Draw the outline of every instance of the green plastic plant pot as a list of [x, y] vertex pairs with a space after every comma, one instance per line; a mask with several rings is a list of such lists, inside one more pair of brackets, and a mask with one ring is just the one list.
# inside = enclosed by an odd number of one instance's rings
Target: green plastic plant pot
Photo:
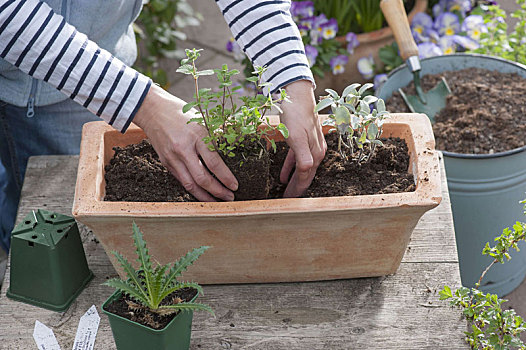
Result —
[[[118, 350], [142, 350], [146, 349], [165, 350], [185, 350], [189, 349], [191, 336], [191, 330], [193, 315], [192, 311], [181, 312], [164, 328], [160, 330], [156, 330], [107, 311], [106, 310], [108, 304], [121, 297], [121, 292], [117, 291], [107, 299], [103, 305], [103, 311], [108, 317], [116, 345]], [[192, 301], [198, 296], [196, 295]]]
[[9, 298], [52, 310], [61, 312], [66, 310], [93, 277], [93, 273], [89, 270], [86, 259], [77, 224], [72, 217], [39, 209], [28, 214], [12, 231], [11, 245], [10, 285], [7, 294]]

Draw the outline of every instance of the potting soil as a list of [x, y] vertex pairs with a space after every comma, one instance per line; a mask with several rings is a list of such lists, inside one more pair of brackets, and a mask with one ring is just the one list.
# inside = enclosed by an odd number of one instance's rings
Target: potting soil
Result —
[[[464, 70], [444, 72], [440, 74], [422, 76], [421, 81], [426, 92], [437, 84], [443, 75], [450, 86], [452, 93], [447, 99], [446, 107], [435, 116], [435, 122], [433, 126], [437, 149], [452, 152], [467, 154], [491, 154], [510, 150], [524, 146], [526, 142], [526, 79], [514, 73], [503, 73], [477, 68], [469, 68]], [[391, 98], [386, 101], [387, 109], [392, 112], [410, 112], [399, 93], [395, 92]], [[416, 95], [413, 83], [402, 89], [406, 94]]]
[[[384, 146], [376, 148], [376, 153], [370, 162], [359, 165], [355, 162], [345, 162], [337, 149], [337, 134], [328, 134], [326, 137], [328, 148], [326, 156], [318, 169], [314, 180], [304, 197], [320, 197], [396, 193], [414, 191], [415, 187], [413, 175], [408, 172], [409, 164], [408, 148], [404, 140], [398, 139], [390, 139], [384, 140]], [[122, 148], [116, 146], [115, 155], [105, 169], [106, 191], [105, 201], [173, 202], [195, 201], [194, 197], [187, 192], [162, 164], [150, 143], [145, 140], [140, 143]], [[277, 143], [278, 153], [271, 153], [270, 182], [271, 186], [269, 198], [281, 198], [287, 185], [279, 183], [279, 175], [288, 150], [286, 143]]]

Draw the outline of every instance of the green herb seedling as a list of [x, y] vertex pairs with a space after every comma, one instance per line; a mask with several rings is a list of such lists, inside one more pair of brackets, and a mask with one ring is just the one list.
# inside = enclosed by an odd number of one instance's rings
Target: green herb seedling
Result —
[[[325, 89], [328, 95], [321, 98], [315, 109], [316, 113], [330, 106], [332, 112], [324, 123], [324, 125], [331, 125], [338, 134], [338, 150], [345, 161], [353, 160], [360, 164], [370, 161], [374, 154], [376, 147], [384, 144], [378, 139], [382, 132], [382, 127], [385, 119], [389, 118], [390, 114], [385, 108], [385, 104], [383, 100], [371, 95], [366, 95], [366, 91], [374, 86], [369, 83], [363, 85], [356, 83], [346, 87], [341, 96], [335, 91], [331, 89]], [[376, 107], [371, 110], [370, 105], [376, 102]]]
[[[274, 140], [269, 137], [270, 133], [277, 130], [287, 139], [289, 130], [281, 123], [275, 127], [269, 124], [269, 119], [264, 115], [273, 107], [281, 112], [279, 104], [283, 102], [289, 102], [285, 90], [280, 90], [276, 100], [272, 95], [266, 96], [258, 92], [271, 84], [262, 82], [262, 76], [266, 69], [262, 67], [255, 67], [254, 76], [247, 78], [249, 82], [255, 84], [256, 92], [254, 96], [245, 96], [239, 97], [243, 103], [239, 106], [234, 102], [234, 96], [239, 94], [240, 86], [233, 86], [232, 77], [239, 74], [239, 70], [229, 70], [226, 64], [219, 69], [198, 71], [196, 67], [196, 61], [199, 57], [202, 50], [192, 49], [186, 51], [187, 58], [182, 60], [177, 72], [190, 75], [194, 78], [195, 86], [195, 101], [187, 104], [183, 107], [183, 112], [187, 112], [194, 107], [201, 116], [190, 120], [202, 125], [207, 129], [208, 135], [203, 140], [208, 146], [210, 150], [214, 150], [228, 157], [235, 157], [239, 151], [246, 159], [250, 156], [261, 156], [262, 152], [267, 152], [266, 146], [262, 140], [266, 138], [275, 152], [276, 148]], [[198, 83], [199, 76], [216, 75], [219, 86], [219, 91], [215, 92], [208, 88], [200, 89]]]
[[205, 310], [213, 314], [212, 309], [207, 305], [191, 302], [180, 302], [170, 305], [161, 305], [161, 302], [172, 293], [185, 288], [191, 288], [197, 290], [201, 295], [203, 292], [202, 287], [193, 282], [180, 282], [176, 279], [203, 254], [210, 247], [204, 246], [194, 249], [181, 258], [176, 263], [170, 264], [153, 266], [150, 255], [143, 237], [142, 233], [134, 221], [133, 226], [133, 237], [137, 255], [137, 261], [141, 264], [138, 270], [134, 269], [130, 262], [119, 253], [115, 251], [112, 252], [119, 262], [126, 274], [127, 280], [116, 278], [108, 280], [104, 284], [114, 288], [132, 298], [133, 302], [129, 301], [128, 305], [135, 309], [147, 309], [157, 314], [166, 315], [181, 311]]
[[465, 339], [472, 349], [504, 350], [513, 349], [526, 349], [526, 345], [520, 338], [520, 334], [526, 330], [526, 324], [521, 316], [517, 315], [513, 309], [504, 309], [502, 304], [508, 300], [501, 299], [495, 294], [486, 294], [478, 289], [485, 275], [493, 265], [512, 259], [509, 253], [512, 248], [519, 251], [518, 242], [526, 240], [526, 223], [516, 222], [512, 229], [506, 228], [500, 236], [495, 239], [496, 245], [491, 248], [488, 242], [481, 253], [494, 259], [484, 271], [473, 289], [462, 287], [454, 291], [447, 285], [440, 292], [440, 300], [449, 300], [451, 306], [461, 307], [464, 317], [470, 322], [471, 332], [465, 332]]

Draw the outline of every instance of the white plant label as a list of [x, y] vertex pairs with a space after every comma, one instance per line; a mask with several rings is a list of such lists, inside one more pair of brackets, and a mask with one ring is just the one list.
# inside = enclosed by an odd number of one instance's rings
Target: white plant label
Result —
[[96, 337], [100, 321], [100, 317], [96, 309], [95, 305], [92, 306], [81, 318], [78, 326], [74, 344], [73, 350], [93, 350]]
[[39, 350], [60, 350], [60, 347], [58, 343], [52, 330], [37, 320], [34, 328], [33, 337], [37, 345]]

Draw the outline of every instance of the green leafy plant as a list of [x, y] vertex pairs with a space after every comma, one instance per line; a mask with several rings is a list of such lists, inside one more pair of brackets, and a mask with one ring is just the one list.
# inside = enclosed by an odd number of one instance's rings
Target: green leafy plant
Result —
[[186, 35], [182, 30], [186, 27], [199, 25], [202, 18], [201, 14], [195, 12], [187, 0], [148, 0], [144, 2], [142, 10], [134, 26], [137, 42], [145, 44], [138, 47], [145, 50], [139, 50], [138, 57], [138, 64], [136, 68], [165, 88], [169, 86], [168, 77], [166, 71], [159, 67], [158, 61], [162, 58], [172, 58], [179, 59], [184, 57], [184, 52], [177, 49], [176, 40], [186, 40]]
[[[200, 55], [200, 50], [186, 50], [187, 58], [183, 59], [177, 72], [190, 75], [194, 78], [195, 86], [195, 101], [189, 103], [183, 107], [183, 112], [187, 112], [192, 108], [196, 108], [200, 116], [189, 121], [204, 125], [209, 134], [204, 139], [210, 150], [214, 150], [227, 157], [235, 157], [239, 151], [245, 158], [251, 155], [261, 156], [266, 150], [265, 138], [270, 144], [275, 152], [276, 148], [275, 141], [268, 136], [278, 130], [287, 139], [288, 131], [285, 125], [281, 123], [275, 127], [270, 125], [265, 115], [273, 107], [281, 112], [279, 104], [288, 100], [286, 92], [281, 89], [276, 99], [271, 95], [266, 96], [258, 92], [265, 87], [269, 87], [269, 83], [262, 82], [261, 77], [266, 68], [262, 67], [255, 67], [254, 75], [246, 80], [255, 85], [255, 94], [251, 96], [240, 96], [242, 103], [239, 107], [234, 98], [241, 86], [233, 86], [232, 77], [239, 74], [239, 70], [229, 70], [227, 65], [223, 65], [220, 69], [198, 71], [196, 67], [196, 61]], [[200, 89], [198, 82], [199, 76], [216, 75], [219, 85], [218, 92], [208, 88]]]
[[[384, 144], [378, 139], [382, 132], [382, 127], [385, 119], [389, 117], [389, 113], [385, 108], [385, 104], [383, 100], [371, 95], [366, 95], [367, 90], [373, 87], [373, 84], [368, 83], [363, 85], [356, 83], [346, 87], [341, 96], [335, 91], [331, 89], [326, 89], [327, 96], [322, 97], [315, 109], [316, 113], [330, 106], [332, 112], [324, 123], [324, 125], [333, 125], [338, 135], [338, 150], [345, 160], [349, 160], [353, 159], [359, 164], [370, 161], [374, 154], [376, 147]], [[371, 109], [370, 105], [376, 103], [376, 108]]]
[[463, 314], [470, 323], [471, 331], [466, 332], [466, 342], [474, 349], [502, 350], [513, 349], [526, 349], [526, 345], [520, 340], [520, 334], [526, 330], [526, 324], [521, 316], [517, 315], [513, 309], [505, 310], [502, 304], [507, 301], [494, 294], [486, 294], [478, 289], [485, 275], [493, 265], [512, 259], [509, 253], [511, 249], [519, 250], [518, 243], [526, 240], [526, 223], [516, 222], [512, 229], [506, 228], [500, 236], [495, 239], [496, 244], [492, 248], [487, 242], [481, 254], [494, 258], [491, 263], [484, 271], [473, 289], [462, 287], [454, 291], [446, 285], [440, 293], [440, 300], [450, 300], [450, 305], [460, 307]]
[[135, 309], [147, 309], [152, 312], [163, 315], [171, 314], [179, 311], [204, 310], [213, 314], [212, 309], [208, 306], [203, 304], [192, 302], [184, 302], [178, 298], [172, 299], [170, 303], [161, 303], [166, 299], [174, 292], [187, 288], [192, 288], [202, 295], [203, 291], [200, 285], [194, 282], [180, 282], [176, 279], [190, 266], [210, 247], [204, 246], [194, 249], [174, 263], [165, 265], [153, 264], [142, 233], [134, 221], [133, 226], [133, 238], [137, 255], [137, 260], [140, 265], [139, 269], [134, 269], [132, 265], [126, 258], [116, 251], [112, 252], [117, 259], [126, 274], [127, 280], [116, 278], [108, 280], [104, 284], [114, 288], [132, 298], [134, 301], [128, 301], [128, 305]]
[[526, 0], [517, 0], [516, 4], [521, 7], [510, 15], [511, 17], [516, 18], [517, 22], [512, 30], [508, 35], [508, 27], [505, 20], [507, 16], [505, 11], [501, 9], [498, 5], [481, 6], [482, 11], [478, 11], [484, 16], [484, 21], [488, 29], [487, 33], [482, 33], [479, 41], [480, 47], [470, 52], [492, 55], [497, 56], [520, 63], [526, 64]]
[[[316, 15], [322, 13], [329, 18], [336, 18], [339, 28], [338, 35], [344, 35], [349, 32], [362, 33], [370, 32], [382, 28], [384, 24], [384, 17], [380, 8], [380, 0], [313, 0]], [[410, 10], [409, 6], [412, 1], [404, 1], [407, 11]]]

